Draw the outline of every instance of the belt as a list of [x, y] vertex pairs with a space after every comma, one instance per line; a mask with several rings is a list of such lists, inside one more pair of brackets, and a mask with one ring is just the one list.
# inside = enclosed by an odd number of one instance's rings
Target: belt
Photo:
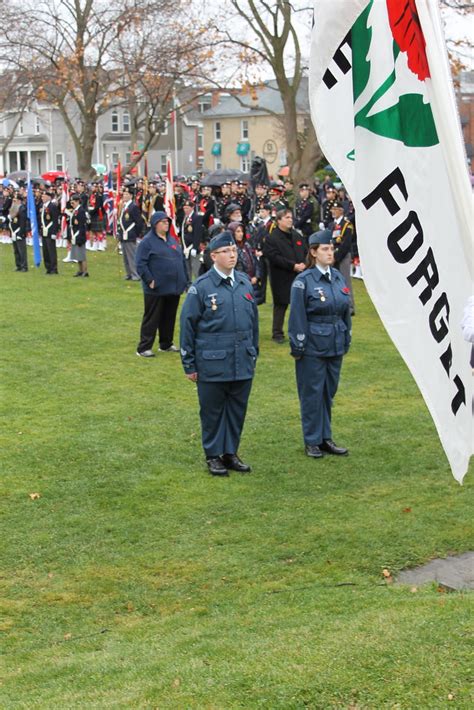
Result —
[[308, 317], [308, 322], [319, 323], [336, 323], [341, 320], [342, 320], [341, 316], [335, 315], [329, 315], [327, 316], [317, 316], [309, 318]]

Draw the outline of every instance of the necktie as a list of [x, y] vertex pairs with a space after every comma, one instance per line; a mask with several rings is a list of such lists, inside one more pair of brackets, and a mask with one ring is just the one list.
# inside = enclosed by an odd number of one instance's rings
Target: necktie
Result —
[[224, 277], [223, 282], [232, 287], [232, 280], [230, 276], [229, 276], [225, 278]]
[[322, 274], [322, 278], [329, 283], [330, 283], [331, 280], [330, 275], [328, 272], [324, 272], [326, 273]]

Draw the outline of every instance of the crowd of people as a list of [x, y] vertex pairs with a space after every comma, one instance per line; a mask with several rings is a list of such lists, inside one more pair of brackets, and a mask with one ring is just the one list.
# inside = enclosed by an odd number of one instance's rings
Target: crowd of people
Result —
[[[102, 251], [107, 247], [107, 234], [113, 234], [123, 259], [125, 279], [142, 283], [145, 303], [136, 355], [145, 358], [156, 357], [153, 348], [158, 337], [160, 352], [180, 352], [186, 376], [198, 385], [203, 445], [209, 472], [215, 476], [228, 475], [228, 469], [246, 474], [251, 468], [238, 457], [238, 448], [258, 353], [258, 306], [266, 301], [268, 287], [271, 291], [273, 308], [272, 338], [275, 343], [285, 343], [285, 315], [291, 305], [288, 333], [291, 353], [295, 360], [306, 455], [317, 459], [326, 454], [346, 455], [348, 450], [333, 443], [331, 431], [331, 406], [336, 391], [343, 357], [350, 344], [351, 317], [355, 312], [350, 276], [359, 268], [353, 205], [343, 188], [337, 189], [328, 178], [322, 184], [303, 182], [295, 188], [290, 180], [250, 186], [238, 180], [211, 187], [194, 178], [175, 182], [173, 209], [167, 203], [165, 182], [157, 180], [125, 179], [115, 196], [102, 182], [34, 186], [34, 204], [46, 275], [58, 274], [58, 245], [69, 248], [65, 260], [79, 264], [75, 277], [88, 278], [87, 250]], [[16, 271], [28, 271], [27, 245], [31, 228], [26, 186], [4, 186], [1, 207], [3, 233], [13, 244]], [[180, 297], [187, 292], [181, 315], [181, 341], [179, 350], [173, 339]]]

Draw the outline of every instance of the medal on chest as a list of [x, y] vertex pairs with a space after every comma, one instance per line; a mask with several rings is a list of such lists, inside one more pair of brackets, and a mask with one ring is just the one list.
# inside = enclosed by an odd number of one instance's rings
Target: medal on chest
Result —
[[326, 297], [323, 289], [322, 288], [318, 288], [317, 291], [321, 302], [325, 302], [326, 301]]
[[210, 301], [211, 299], [211, 309], [212, 311], [216, 311], [218, 307], [217, 304], [215, 295], [212, 295]]

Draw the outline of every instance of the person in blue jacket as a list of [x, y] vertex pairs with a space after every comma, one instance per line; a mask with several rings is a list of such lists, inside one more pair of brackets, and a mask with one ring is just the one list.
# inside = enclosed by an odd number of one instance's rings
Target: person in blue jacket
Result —
[[333, 443], [331, 427], [331, 408], [338, 386], [343, 356], [349, 349], [351, 337], [350, 292], [340, 272], [332, 267], [334, 260], [334, 248], [330, 230], [324, 229], [309, 236], [309, 250], [307, 260], [307, 269], [296, 277], [292, 284], [289, 323], [289, 334], [291, 354], [295, 359], [297, 385], [300, 404], [306, 455], [319, 459], [326, 453], [337, 455], [348, 455], [348, 449]]
[[246, 274], [235, 270], [237, 259], [237, 249], [232, 233], [226, 230], [211, 239], [209, 246], [213, 266], [190, 286], [181, 314], [181, 356], [186, 378], [197, 383], [202, 433], [202, 442], [209, 472], [216, 476], [227, 476], [229, 469], [244, 473], [250, 472], [251, 468], [238, 457], [238, 450], [258, 354], [258, 312], [251, 283]]
[[178, 352], [178, 348], [173, 345], [173, 338], [177, 311], [181, 294], [185, 291], [188, 281], [185, 261], [180, 244], [169, 233], [169, 220], [165, 212], [159, 211], [153, 214], [150, 221], [150, 229], [137, 248], [136, 259], [136, 268], [141, 279], [144, 293], [144, 312], [141, 325], [140, 340], [137, 349], [137, 355], [147, 358], [156, 356], [152, 349], [157, 333], [159, 337], [159, 351]]

